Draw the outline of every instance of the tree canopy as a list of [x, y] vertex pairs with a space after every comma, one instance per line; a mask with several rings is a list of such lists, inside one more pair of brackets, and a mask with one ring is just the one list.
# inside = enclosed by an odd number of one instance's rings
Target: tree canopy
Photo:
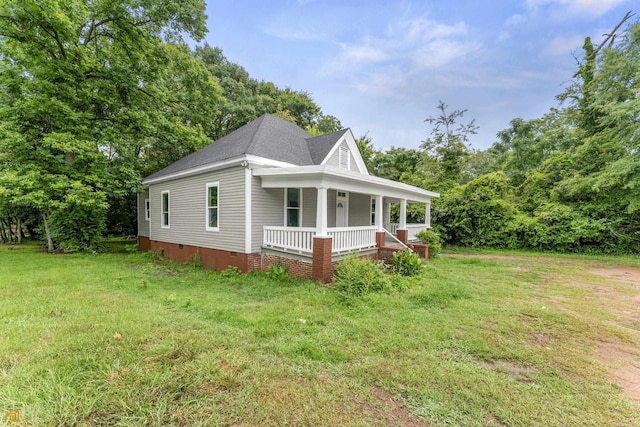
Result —
[[333, 131], [342, 126], [337, 118], [325, 115], [307, 93], [252, 79], [242, 67], [227, 60], [220, 49], [205, 45], [192, 52], [186, 45], [187, 39], [201, 40], [206, 32], [203, 0], [0, 0], [0, 106], [0, 219], [19, 220], [45, 236], [50, 250], [93, 250], [105, 232], [135, 234], [135, 194], [140, 188], [141, 178], [158, 170], [268, 112], [291, 120], [317, 134]]
[[40, 214], [50, 250], [54, 244], [66, 249], [93, 249], [105, 227], [107, 210], [110, 201], [138, 189], [140, 173], [160, 163], [171, 161], [206, 143], [207, 117], [220, 102], [220, 88], [201, 63], [194, 61], [183, 41], [183, 37], [202, 38], [205, 33], [204, 3], [200, 0], [170, 1], [154, 1], [2, 0], [0, 20], [0, 68], [2, 76], [0, 95], [0, 184], [3, 189], [4, 205], [16, 209], [33, 208]]
[[[431, 127], [429, 137], [420, 145], [420, 150], [394, 147], [370, 155], [370, 171], [380, 176], [441, 192], [443, 197], [433, 202], [432, 222], [449, 244], [582, 252], [637, 252], [640, 245], [640, 81], [640, 23], [634, 23], [617, 32], [632, 14], [628, 14], [598, 47], [587, 36], [583, 45], [583, 54], [572, 82], [558, 97], [559, 104], [542, 117], [530, 120], [514, 118], [507, 129], [498, 132], [496, 142], [487, 150], [477, 151], [467, 146], [468, 136], [476, 131], [475, 121], [460, 124], [466, 110], [448, 111], [448, 107], [442, 100], [437, 104], [438, 115], [425, 119]], [[421, 220], [421, 210], [408, 208], [409, 213]]]

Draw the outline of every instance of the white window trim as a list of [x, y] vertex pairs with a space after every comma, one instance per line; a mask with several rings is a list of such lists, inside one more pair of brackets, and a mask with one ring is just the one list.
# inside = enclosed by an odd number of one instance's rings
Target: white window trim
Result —
[[346, 155], [346, 171], [351, 169], [350, 162], [351, 159], [349, 147], [347, 145], [346, 147], [344, 143], [340, 145], [339, 150], [339, 162], [338, 167], [342, 169], [345, 169], [345, 168], [342, 167], [343, 161], [343, 156]]
[[[161, 228], [168, 229], [170, 228], [171, 217], [170, 200], [170, 190], [166, 190], [161, 192], [161, 196], [160, 211], [161, 209], [160, 222]], [[167, 194], [167, 202], [168, 200], [167, 207], [168, 221], [166, 225], [164, 223], [164, 195]]]
[[[211, 231], [218, 232], [220, 227], [220, 189], [219, 182], [212, 182], [206, 184], [206, 188], [205, 197], [206, 197], [205, 204], [205, 227], [206, 231]], [[218, 205], [216, 206], [218, 214], [217, 219], [218, 227], [209, 227], [209, 210], [211, 206], [209, 206], [209, 188], [216, 187], [218, 194]]]
[[[287, 227], [288, 217], [288, 208], [289, 210], [288, 201], [288, 188], [299, 189], [300, 204], [299, 208], [290, 208], [299, 210], [298, 217], [298, 223], [299, 223], [298, 227], [303, 227], [303, 188], [290, 187], [286, 187], [284, 190], [284, 219], [283, 223], [285, 227]], [[289, 227], [294, 227], [293, 225]]]
[[144, 201], [145, 219], [146, 221], [150, 221], [150, 199], [148, 198], [147, 197]]

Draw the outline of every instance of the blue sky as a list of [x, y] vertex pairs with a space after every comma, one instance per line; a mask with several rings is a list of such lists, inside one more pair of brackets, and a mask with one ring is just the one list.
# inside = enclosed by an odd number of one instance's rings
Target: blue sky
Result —
[[517, 117], [528, 119], [539, 117], [558, 103], [553, 98], [564, 90], [577, 68], [576, 60], [585, 36], [591, 36], [596, 43], [617, 24], [634, 3], [628, 0], [529, 0], [485, 2], [469, 0], [425, 1], [381, 0], [208, 0], [208, 44], [221, 48], [228, 59], [243, 66], [253, 78], [274, 82], [279, 86], [309, 92], [326, 114], [334, 115], [358, 137], [368, 131], [376, 148], [402, 147], [415, 148], [428, 136], [430, 128], [424, 119], [437, 113], [436, 107], [440, 99], [451, 109], [468, 109], [463, 121], [475, 119], [480, 131], [471, 137], [471, 146], [477, 149], [488, 148], [496, 139], [496, 132], [508, 128], [510, 120]]

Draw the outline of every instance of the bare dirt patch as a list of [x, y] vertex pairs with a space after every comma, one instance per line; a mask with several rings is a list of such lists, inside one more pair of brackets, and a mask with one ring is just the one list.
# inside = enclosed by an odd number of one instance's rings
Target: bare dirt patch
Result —
[[632, 285], [640, 287], [640, 268], [626, 267], [618, 267], [614, 268], [594, 268], [587, 270], [588, 273], [603, 277], [608, 280], [611, 280], [619, 283]]
[[537, 373], [533, 368], [521, 365], [509, 360], [493, 360], [489, 361], [478, 361], [478, 366], [485, 369], [489, 369], [505, 375], [518, 382], [528, 384], [536, 384], [535, 377]]
[[421, 427], [430, 425], [411, 417], [411, 412], [403, 403], [382, 387], [378, 385], [373, 385], [373, 394], [378, 402], [363, 404], [367, 407], [360, 410], [374, 413], [376, 419], [383, 421], [386, 426], [398, 426]]
[[[606, 294], [606, 299], [613, 303], [610, 306], [609, 310], [617, 314], [619, 319], [616, 323], [622, 326], [637, 325], [640, 320], [640, 269], [631, 267], [615, 267], [613, 268], [594, 268], [587, 270], [587, 273], [605, 278], [608, 286], [595, 286], [594, 293]], [[596, 359], [606, 365], [615, 383], [621, 387], [623, 394], [628, 398], [640, 403], [640, 350], [638, 346], [625, 343], [611, 342], [604, 342], [595, 350]], [[636, 335], [640, 336], [636, 328], [632, 328]], [[604, 293], [602, 288], [607, 288]]]
[[[590, 263], [588, 261], [552, 258], [541, 256], [518, 256], [477, 254], [446, 254], [450, 257], [464, 257], [494, 260], [540, 262], [557, 265], [562, 264], [574, 264], [581, 267], [582, 272], [605, 280], [592, 279], [594, 280], [571, 278], [565, 282], [566, 286], [582, 289], [586, 291], [585, 298], [597, 301], [599, 308], [612, 313], [612, 322], [626, 329], [633, 343], [614, 340], [600, 343], [594, 352], [594, 358], [606, 366], [611, 381], [620, 387], [623, 395], [629, 399], [640, 402], [640, 344], [640, 268], [628, 266], [605, 267], [601, 262]], [[499, 365], [492, 367], [526, 381], [529, 373], [512, 370], [510, 366]], [[542, 334], [532, 334], [529, 339], [533, 344], [547, 347], [551, 338]], [[570, 312], [575, 312], [558, 299], [545, 297], [541, 299]], [[514, 270], [526, 272], [527, 266], [516, 266]]]
[[638, 348], [632, 346], [612, 343], [603, 343], [595, 352], [596, 358], [607, 366], [610, 374], [614, 377], [615, 383], [621, 387], [623, 394], [628, 398], [640, 402], [640, 356]]

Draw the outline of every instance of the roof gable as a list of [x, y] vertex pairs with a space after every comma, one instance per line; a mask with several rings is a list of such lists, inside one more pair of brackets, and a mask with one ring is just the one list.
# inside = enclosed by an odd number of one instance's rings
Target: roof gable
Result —
[[345, 133], [348, 132], [348, 129], [344, 129], [312, 138], [306, 140], [313, 164], [318, 165], [322, 164], [332, 150]]
[[345, 129], [343, 136], [338, 139], [330, 150], [320, 164], [325, 166], [331, 157], [338, 149], [342, 143], [346, 143], [349, 149], [349, 151], [354, 158], [357, 169], [360, 173], [365, 175], [369, 175], [367, 167], [355, 141], [353, 134], [350, 129]]

